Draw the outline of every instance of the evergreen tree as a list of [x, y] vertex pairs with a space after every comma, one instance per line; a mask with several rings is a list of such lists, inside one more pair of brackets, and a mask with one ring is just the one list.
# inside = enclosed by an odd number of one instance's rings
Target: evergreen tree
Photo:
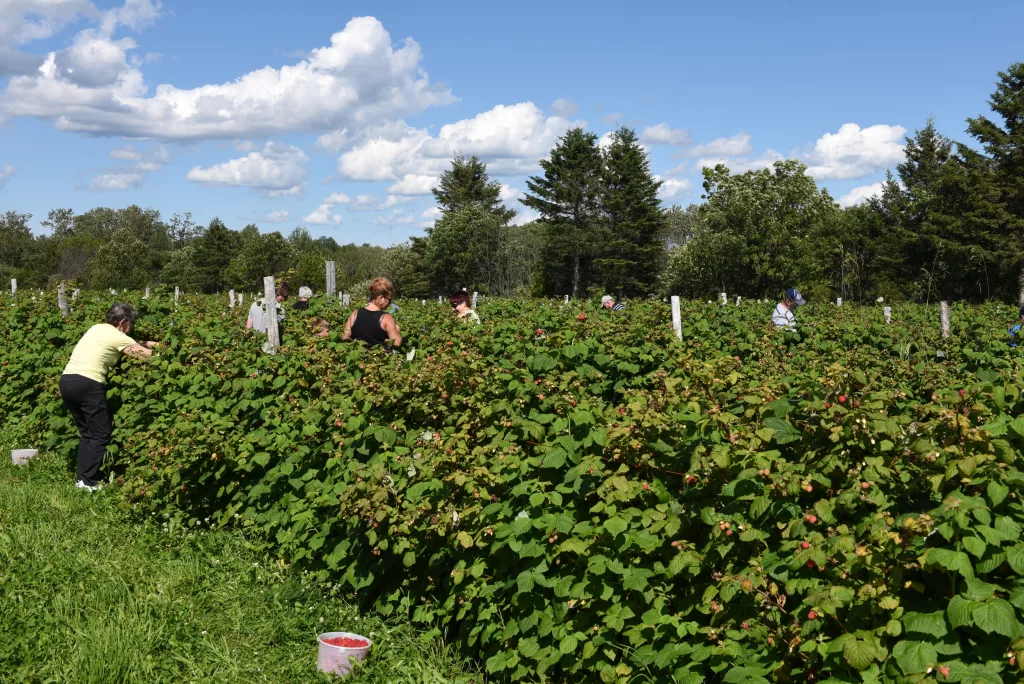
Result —
[[662, 237], [665, 226], [665, 219], [657, 194], [661, 182], [652, 177], [648, 155], [640, 145], [634, 130], [623, 127], [613, 133], [610, 144], [603, 154], [604, 161], [602, 206], [603, 218], [594, 266], [598, 278], [606, 291], [614, 291], [627, 296], [645, 295], [654, 292], [666, 249]]
[[485, 165], [478, 157], [458, 155], [453, 159], [451, 168], [442, 173], [437, 187], [432, 192], [439, 207], [445, 215], [472, 207], [480, 208], [498, 217], [502, 224], [509, 222], [517, 213], [503, 206], [500, 199], [501, 184], [496, 181], [490, 181]]
[[522, 199], [522, 203], [538, 212], [545, 227], [545, 236], [536, 289], [540, 295], [570, 293], [575, 297], [584, 294], [591, 284], [592, 266], [599, 227], [603, 178], [602, 160], [596, 135], [575, 127], [566, 132], [551, 151], [549, 158], [539, 161], [545, 175], [531, 177], [526, 181], [530, 192]]
[[219, 218], [214, 218], [205, 232], [197, 242], [197, 247], [195, 251], [196, 268], [203, 292], [214, 293], [221, 291], [225, 286], [227, 269], [239, 245], [240, 241], [238, 233], [229, 230]]

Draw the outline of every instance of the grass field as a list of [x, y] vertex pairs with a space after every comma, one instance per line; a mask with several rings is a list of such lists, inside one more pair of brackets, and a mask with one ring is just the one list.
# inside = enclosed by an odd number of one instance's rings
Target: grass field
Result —
[[356, 609], [247, 549], [243, 539], [230, 533], [173, 531], [156, 519], [142, 521], [111, 492], [88, 493], [74, 489], [66, 464], [45, 453], [28, 466], [11, 466], [9, 440], [0, 435], [0, 630], [0, 682], [148, 683], [167, 682], [327, 682], [315, 669], [317, 633], [345, 629], [373, 637], [376, 646], [358, 681], [380, 683], [479, 682], [483, 679], [436, 641], [423, 641], [410, 626], [359, 615]]

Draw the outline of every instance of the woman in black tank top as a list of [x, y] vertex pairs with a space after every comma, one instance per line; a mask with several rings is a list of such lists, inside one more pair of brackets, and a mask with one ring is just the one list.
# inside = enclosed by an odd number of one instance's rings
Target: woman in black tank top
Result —
[[391, 303], [394, 292], [393, 287], [387, 279], [377, 278], [371, 283], [369, 302], [364, 308], [354, 310], [347, 321], [343, 339], [359, 340], [370, 346], [383, 346], [390, 349], [400, 346], [402, 339], [399, 328], [393, 317], [385, 310]]

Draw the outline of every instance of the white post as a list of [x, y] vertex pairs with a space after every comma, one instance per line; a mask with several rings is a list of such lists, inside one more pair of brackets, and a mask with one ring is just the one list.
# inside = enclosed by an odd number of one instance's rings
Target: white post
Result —
[[950, 315], [948, 302], [944, 301], [940, 301], [940, 316], [942, 332], [943, 337], [949, 337], [950, 333]]
[[837, 298], [836, 303], [837, 307], [841, 307], [843, 302], [843, 299], [841, 298]]
[[326, 261], [326, 294], [328, 298], [333, 298], [335, 295], [336, 280], [335, 271], [335, 261]]
[[175, 289], [174, 301], [176, 306], [178, 304], [179, 296], [179, 286], [176, 286]]
[[673, 329], [677, 338], [681, 341], [682, 337], [681, 326], [680, 300], [679, 296], [671, 296], [672, 322]]
[[17, 280], [15, 279], [11, 279], [11, 294], [13, 297], [16, 293], [17, 289]]
[[242, 293], [238, 293], [237, 298], [237, 302], [238, 306], [242, 306], [244, 298], [244, 296]]
[[567, 293], [564, 297], [564, 304], [568, 304], [569, 299], [569, 295]]
[[351, 303], [351, 295], [349, 294], [344, 294], [343, 297], [343, 305], [348, 307]]
[[145, 290], [144, 299], [148, 299], [150, 296], [150, 287], [146, 287]]
[[233, 289], [229, 290], [229, 308], [233, 309], [235, 306], [235, 292]]
[[477, 308], [478, 294], [475, 290], [472, 299], [472, 307], [474, 310]]
[[891, 323], [891, 313], [892, 311], [890, 306], [885, 306], [883, 310], [885, 320], [887, 324]]
[[77, 288], [72, 291], [72, 295], [71, 296], [72, 300], [77, 300], [78, 297], [81, 291]]
[[116, 295], [117, 293], [116, 289], [112, 288], [110, 288], [110, 291], [111, 295]]
[[278, 325], [276, 296], [274, 278], [273, 276], [266, 276], [264, 279], [264, 301], [266, 309], [266, 328], [269, 344], [271, 348], [273, 354], [280, 345]]
[[723, 306], [727, 304], [727, 293], [721, 291], [720, 295], [721, 299], [721, 303]]
[[67, 300], [65, 294], [65, 290], [66, 286], [64, 282], [61, 282], [58, 287], [58, 294], [57, 298], [58, 302], [58, 306], [63, 316], [67, 315], [69, 311]]
[[438, 303], [441, 304], [442, 302], [442, 297], [440, 294], [438, 297]]
[[741, 303], [741, 296], [737, 296], [736, 299], [736, 306], [739, 307]]

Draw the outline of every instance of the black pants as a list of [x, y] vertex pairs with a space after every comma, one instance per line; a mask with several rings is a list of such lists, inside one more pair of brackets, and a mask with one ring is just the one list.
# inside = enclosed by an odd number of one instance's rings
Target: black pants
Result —
[[106, 397], [105, 385], [85, 377], [73, 374], [61, 376], [59, 387], [63, 402], [73, 416], [79, 431], [81, 439], [78, 450], [77, 469], [77, 479], [90, 486], [98, 483], [99, 471], [104, 459], [106, 448], [111, 438], [111, 426]]

